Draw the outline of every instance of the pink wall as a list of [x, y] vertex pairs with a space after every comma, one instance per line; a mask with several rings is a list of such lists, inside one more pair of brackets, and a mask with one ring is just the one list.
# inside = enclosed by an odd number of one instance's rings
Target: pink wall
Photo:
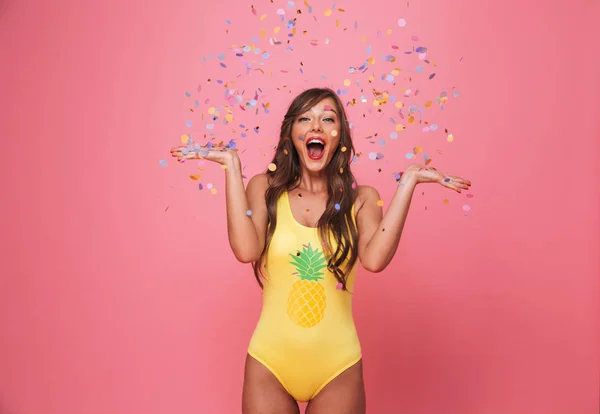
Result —
[[[538, 2], [425, 1], [415, 2], [338, 2], [346, 10], [325, 18], [322, 2], [315, 2], [311, 16], [301, 0], [293, 52], [258, 41], [272, 56], [249, 55], [265, 69], [247, 74], [228, 46], [249, 44], [262, 26], [270, 37], [276, 24], [285, 43], [288, 29], [275, 18], [278, 6], [293, 14], [282, 0], [255, 2], [257, 16], [241, 1], [196, 2], [181, 0], [155, 5], [136, 0], [99, 2], [0, 0], [0, 46], [2, 177], [0, 277], [0, 413], [13, 414], [239, 413], [244, 354], [260, 308], [261, 296], [248, 266], [236, 263], [226, 241], [223, 174], [216, 165], [206, 166], [201, 182], [215, 184], [216, 196], [188, 178], [195, 164], [158, 166], [185, 132], [199, 138], [206, 132], [207, 107], [225, 105], [223, 79], [249, 96], [260, 86], [271, 105], [271, 114], [236, 111], [232, 127], [217, 123], [213, 132], [227, 140], [235, 135], [249, 176], [265, 168], [284, 108], [293, 95], [314, 84], [342, 88], [344, 79], [359, 80], [370, 103], [351, 108], [357, 146], [365, 154], [354, 166], [361, 183], [376, 185], [386, 202], [394, 190], [393, 174], [411, 162], [403, 156], [418, 144], [433, 158], [432, 166], [473, 180], [472, 199], [432, 185], [418, 188], [398, 254], [385, 273], [359, 274], [354, 314], [363, 344], [369, 413], [597, 414], [598, 408], [599, 191], [598, 184], [600, 64], [592, 40], [600, 12], [599, 3], [585, 0]], [[442, 111], [438, 103], [425, 110], [423, 120], [439, 125], [437, 131], [421, 132], [423, 125], [413, 124], [395, 141], [388, 138], [400, 116], [387, 104], [384, 115], [370, 114], [372, 88], [389, 90], [408, 104], [422, 105], [447, 90], [450, 98]], [[376, 62], [365, 75], [348, 74], [348, 66], [361, 66], [371, 44]], [[379, 79], [394, 67], [403, 68], [395, 86]], [[426, 46], [430, 65], [403, 51]], [[387, 142], [385, 148], [364, 138], [376, 133]], [[401, 87], [420, 91], [416, 97], [402, 98]], [[226, 53], [224, 69], [209, 54]], [[391, 65], [379, 57], [394, 52], [399, 59]], [[384, 160], [368, 160], [370, 151], [384, 152]], [[248, 138], [240, 138], [239, 123], [249, 126]], [[361, 96], [354, 82], [345, 98]], [[377, 79], [370, 85], [365, 77], [373, 72]], [[403, 29], [396, 23], [401, 16], [408, 22]], [[446, 141], [445, 127], [456, 139]]]

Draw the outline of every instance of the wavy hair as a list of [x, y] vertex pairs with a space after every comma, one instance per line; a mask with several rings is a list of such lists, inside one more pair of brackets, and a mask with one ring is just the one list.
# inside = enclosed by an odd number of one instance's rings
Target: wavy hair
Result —
[[[357, 193], [353, 185], [356, 181], [351, 171], [350, 164], [356, 152], [352, 142], [350, 128], [342, 102], [335, 92], [328, 88], [312, 88], [301, 93], [292, 101], [282, 122], [279, 139], [272, 162], [278, 167], [273, 171], [267, 170], [269, 185], [265, 195], [268, 217], [268, 225], [264, 248], [259, 258], [252, 265], [258, 284], [263, 288], [262, 278], [266, 278], [263, 272], [267, 254], [277, 223], [276, 208], [278, 199], [284, 191], [291, 191], [299, 185], [301, 172], [299, 157], [291, 139], [293, 123], [299, 115], [307, 111], [323, 99], [332, 98], [336, 105], [340, 123], [340, 141], [330, 161], [325, 168], [327, 178], [328, 198], [325, 210], [317, 223], [318, 232], [329, 269], [345, 291], [349, 272], [355, 265], [358, 255], [358, 231], [352, 216], [352, 209]], [[337, 247], [334, 252], [329, 242], [331, 235]], [[335, 208], [335, 203], [339, 203], [339, 210]], [[342, 151], [343, 146], [346, 150]]]

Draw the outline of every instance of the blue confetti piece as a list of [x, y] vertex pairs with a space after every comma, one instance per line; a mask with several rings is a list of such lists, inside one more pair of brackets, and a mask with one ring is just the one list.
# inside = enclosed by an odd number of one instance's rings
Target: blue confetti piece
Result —
[[304, 74], [303, 69], [301, 68], [299, 68], [300, 73], [303, 74]]
[[416, 71], [418, 73], [422, 73], [424, 69], [422, 65], [418, 65], [420, 66], [417, 66]]
[[427, 50], [427, 48], [423, 47], [417, 47], [415, 51], [418, 53], [425, 53]]
[[220, 60], [224, 60], [225, 58], [225, 54], [222, 53], [218, 55], [218, 59]]
[[192, 122], [191, 120], [187, 120], [185, 124], [187, 127], [191, 127], [192, 126]]
[[232, 24], [230, 20], [226, 20], [226, 23], [230, 25], [231, 24]]
[[396, 181], [400, 179], [401, 178], [401, 174], [400, 173], [396, 173], [395, 172], [394, 177]]
[[191, 96], [190, 92], [185, 91], [187, 92], [185, 92], [186, 97], [190, 97]]
[[405, 158], [410, 159], [412, 159], [414, 155], [412, 154], [414, 153], [406, 153], [405, 156]]
[[398, 133], [394, 131], [390, 133], [390, 138], [395, 140], [396, 139], [398, 138]]
[[450, 178], [446, 178], [445, 177], [444, 182], [450, 182]]
[[379, 145], [381, 146], [385, 146], [385, 141], [386, 140], [382, 139], [379, 141]]
[[394, 82], [395, 79], [393, 75], [389, 74], [386, 77], [386, 81], [390, 83]]
[[203, 187], [202, 183], [199, 183], [199, 190], [203, 190], [204, 187]]
[[241, 135], [242, 138], [246, 138], [247, 134], [244, 132], [242, 132]]
[[214, 124], [207, 124], [206, 127], [207, 130], [213, 130], [214, 128]]
[[454, 91], [453, 93], [453, 97], [455, 97], [455, 98], [459, 96], [459, 95], [458, 91]]
[[252, 214], [252, 210], [248, 209], [246, 212], [246, 214], [249, 218]]
[[165, 160], [161, 160], [160, 159], [159, 164], [162, 167], [166, 167], [168, 164], [169, 163]]
[[335, 209], [339, 211], [340, 209], [341, 208], [339, 203], [337, 203], [334, 205]]
[[369, 159], [372, 160], [376, 160], [377, 158], [377, 153], [373, 152], [370, 152], [369, 155]]
[[434, 131], [438, 129], [438, 128], [437, 124], [433, 124], [430, 126], [430, 130]]
[[251, 47], [247, 45], [245, 46], [241, 49], [245, 52], [249, 52], [251, 51]]
[[366, 50], [366, 53], [369, 54], [372, 52], [372, 46], [368, 46]]
[[220, 65], [221, 67], [226, 68], [227, 67], [226, 64], [221, 62]]
[[294, 1], [288, 1], [287, 3], [287, 7], [291, 9], [293, 9], [295, 6]]
[[209, 56], [209, 60], [213, 60], [215, 56], [214, 54], [210, 54]]
[[197, 108], [198, 107], [200, 103], [199, 104], [199, 100], [194, 100], [194, 106]]
[[267, 52], [263, 53], [261, 57], [262, 57], [263, 60], [265, 60], [269, 58], [270, 56], [271, 55]]
[[312, 6], [309, 5], [308, 8], [308, 13], [311, 14], [312, 14]]

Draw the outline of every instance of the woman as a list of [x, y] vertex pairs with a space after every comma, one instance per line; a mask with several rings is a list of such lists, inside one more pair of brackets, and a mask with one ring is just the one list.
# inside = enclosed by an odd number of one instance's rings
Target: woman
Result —
[[414, 164], [410, 165], [397, 181], [399, 185], [384, 217], [377, 190], [368, 186], [356, 186], [350, 167], [354, 154], [349, 125], [342, 102], [332, 90], [315, 88], [303, 92], [293, 100], [284, 118], [275, 154], [267, 172], [253, 176], [244, 190], [240, 161], [236, 152], [228, 148], [217, 147], [188, 151], [186, 147], [173, 148], [171, 152], [178, 160], [201, 158], [222, 164], [226, 171], [226, 200], [229, 243], [236, 258], [242, 263], [252, 263], [256, 279], [263, 289], [263, 305], [260, 318], [250, 342], [246, 359], [242, 403], [243, 414], [299, 413], [297, 401], [308, 402], [306, 414], [357, 414], [366, 412], [360, 345], [353, 320], [351, 304], [357, 259], [368, 272], [382, 272], [390, 262], [396, 251], [415, 187], [421, 183], [438, 183], [457, 192], [468, 189], [470, 182], [458, 177], [447, 176], [434, 169]]

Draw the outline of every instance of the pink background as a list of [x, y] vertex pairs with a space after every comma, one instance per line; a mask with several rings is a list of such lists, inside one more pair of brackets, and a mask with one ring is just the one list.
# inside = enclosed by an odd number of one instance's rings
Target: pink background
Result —
[[[370, 103], [352, 109], [357, 147], [365, 153], [354, 168], [361, 183], [377, 186], [386, 204], [395, 190], [392, 175], [410, 162], [403, 155], [421, 144], [437, 168], [472, 180], [472, 200], [434, 185], [418, 187], [397, 257], [383, 273], [373, 275], [359, 269], [354, 313], [364, 352], [369, 413], [593, 414], [598, 412], [600, 202], [598, 184], [600, 68], [596, 41], [600, 3], [587, 0], [534, 2], [502, 1], [338, 2], [347, 11], [325, 18], [322, 5], [314, 4], [312, 23], [301, 0], [295, 5], [304, 11], [294, 52], [261, 43], [273, 56], [265, 61], [265, 74], [255, 71], [236, 80], [248, 97], [260, 85], [270, 92], [271, 114], [245, 114], [249, 137], [237, 140], [248, 177], [266, 168], [282, 114], [293, 95], [313, 85], [341, 88], [349, 67], [361, 65], [371, 44], [377, 61], [367, 73], [384, 74], [383, 46], [398, 43], [398, 53], [425, 45], [431, 65], [409, 85], [407, 78], [419, 60], [405, 55], [395, 64], [403, 69], [393, 90], [418, 85], [422, 95], [407, 101], [418, 105], [446, 90], [451, 96], [443, 112], [435, 102], [425, 118], [441, 127], [424, 134], [416, 124], [396, 141], [387, 140], [384, 160], [369, 160], [366, 153], [380, 149], [363, 138], [377, 132], [386, 138], [394, 126], [384, 117], [360, 115], [371, 106], [373, 85], [362, 82]], [[224, 87], [213, 80], [231, 80], [244, 70], [227, 47], [249, 43], [262, 26], [271, 37], [276, 7], [287, 9], [286, 2], [256, 1], [258, 16], [253, 16], [247, 3], [230, 0], [211, 2], [73, 1], [0, 0], [0, 47], [2, 178], [0, 277], [0, 414], [239, 413], [244, 354], [259, 314], [261, 295], [248, 265], [237, 264], [227, 244], [222, 171], [215, 165], [206, 165], [202, 180], [218, 189], [214, 196], [188, 178], [196, 165], [176, 165], [168, 157], [169, 147], [179, 145], [181, 134], [190, 132], [200, 139], [205, 132], [206, 98], [222, 105]], [[227, 51], [225, 70], [207, 56]], [[228, 140], [230, 128], [219, 123], [214, 132]], [[444, 127], [456, 137], [452, 144], [445, 141]], [[303, 76], [298, 69], [301, 60], [310, 61]], [[191, 113], [194, 98], [202, 102], [197, 112]], [[395, 23], [401, 16], [408, 22], [404, 29]], [[377, 39], [378, 29], [394, 31]]]

